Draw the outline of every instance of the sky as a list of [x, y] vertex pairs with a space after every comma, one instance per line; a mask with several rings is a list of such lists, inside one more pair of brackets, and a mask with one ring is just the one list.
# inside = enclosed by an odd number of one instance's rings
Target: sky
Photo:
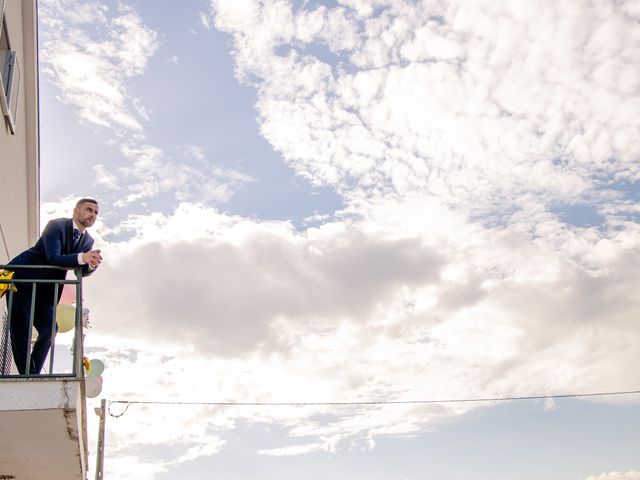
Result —
[[[178, 404], [112, 403], [106, 422], [105, 477], [124, 480], [223, 479], [451, 480], [468, 479], [640, 480], [640, 395], [497, 402], [370, 405], [248, 406], [183, 405], [179, 402], [353, 402], [467, 399], [640, 390], [639, 314], [640, 220], [640, 3], [620, 0], [334, 0], [189, 0], [39, 0], [42, 226], [51, 218], [69, 215], [77, 198], [88, 195], [100, 200], [100, 217], [92, 231], [105, 262], [85, 283], [84, 304], [91, 310], [84, 353], [106, 363], [102, 396], [87, 401], [90, 413], [102, 397], [110, 401], [173, 402]], [[88, 415], [92, 471], [98, 419]]]

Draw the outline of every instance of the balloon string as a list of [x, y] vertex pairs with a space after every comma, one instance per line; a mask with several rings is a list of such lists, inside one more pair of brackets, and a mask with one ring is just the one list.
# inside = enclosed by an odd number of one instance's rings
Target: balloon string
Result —
[[124, 409], [121, 413], [117, 414], [114, 414], [111, 409], [112, 403], [115, 403], [110, 401], [108, 404], [108, 412], [111, 417], [116, 418], [122, 417], [127, 411], [132, 404], [131, 403], [127, 403]]

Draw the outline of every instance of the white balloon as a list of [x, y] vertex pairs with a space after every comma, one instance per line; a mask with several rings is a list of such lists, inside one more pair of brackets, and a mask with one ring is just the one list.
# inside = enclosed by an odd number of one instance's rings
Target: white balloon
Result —
[[98, 396], [101, 392], [102, 388], [102, 382], [96, 377], [85, 377], [85, 391], [87, 398], [94, 398]]

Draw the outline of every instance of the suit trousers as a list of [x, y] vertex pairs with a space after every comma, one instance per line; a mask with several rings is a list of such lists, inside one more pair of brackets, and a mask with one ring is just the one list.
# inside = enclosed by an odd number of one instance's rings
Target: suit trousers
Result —
[[[53, 322], [53, 310], [58, 301], [54, 296], [54, 289], [52, 284], [37, 284], [35, 291], [35, 300], [33, 316], [33, 325], [39, 334], [31, 352], [29, 374], [39, 374], [43, 367], [52, 342], [52, 337], [57, 331], [57, 326]], [[18, 291], [13, 294], [10, 323], [11, 342], [15, 364], [20, 374], [25, 374], [27, 357], [31, 342], [31, 333], [29, 326], [32, 300], [34, 292], [31, 284], [21, 283], [18, 287]]]

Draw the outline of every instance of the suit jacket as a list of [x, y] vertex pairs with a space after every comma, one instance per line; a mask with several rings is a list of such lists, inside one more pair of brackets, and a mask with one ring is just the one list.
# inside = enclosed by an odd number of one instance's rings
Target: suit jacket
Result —
[[[71, 218], [58, 218], [50, 221], [43, 231], [41, 236], [34, 246], [24, 251], [11, 260], [9, 265], [50, 265], [71, 268], [76, 268], [80, 266], [77, 253], [91, 251], [94, 241], [86, 229], [77, 247], [73, 249], [73, 222]], [[15, 269], [14, 279], [64, 279], [67, 271], [61, 270], [36, 269]], [[93, 272], [86, 263], [82, 268], [83, 276], [89, 275]]]

